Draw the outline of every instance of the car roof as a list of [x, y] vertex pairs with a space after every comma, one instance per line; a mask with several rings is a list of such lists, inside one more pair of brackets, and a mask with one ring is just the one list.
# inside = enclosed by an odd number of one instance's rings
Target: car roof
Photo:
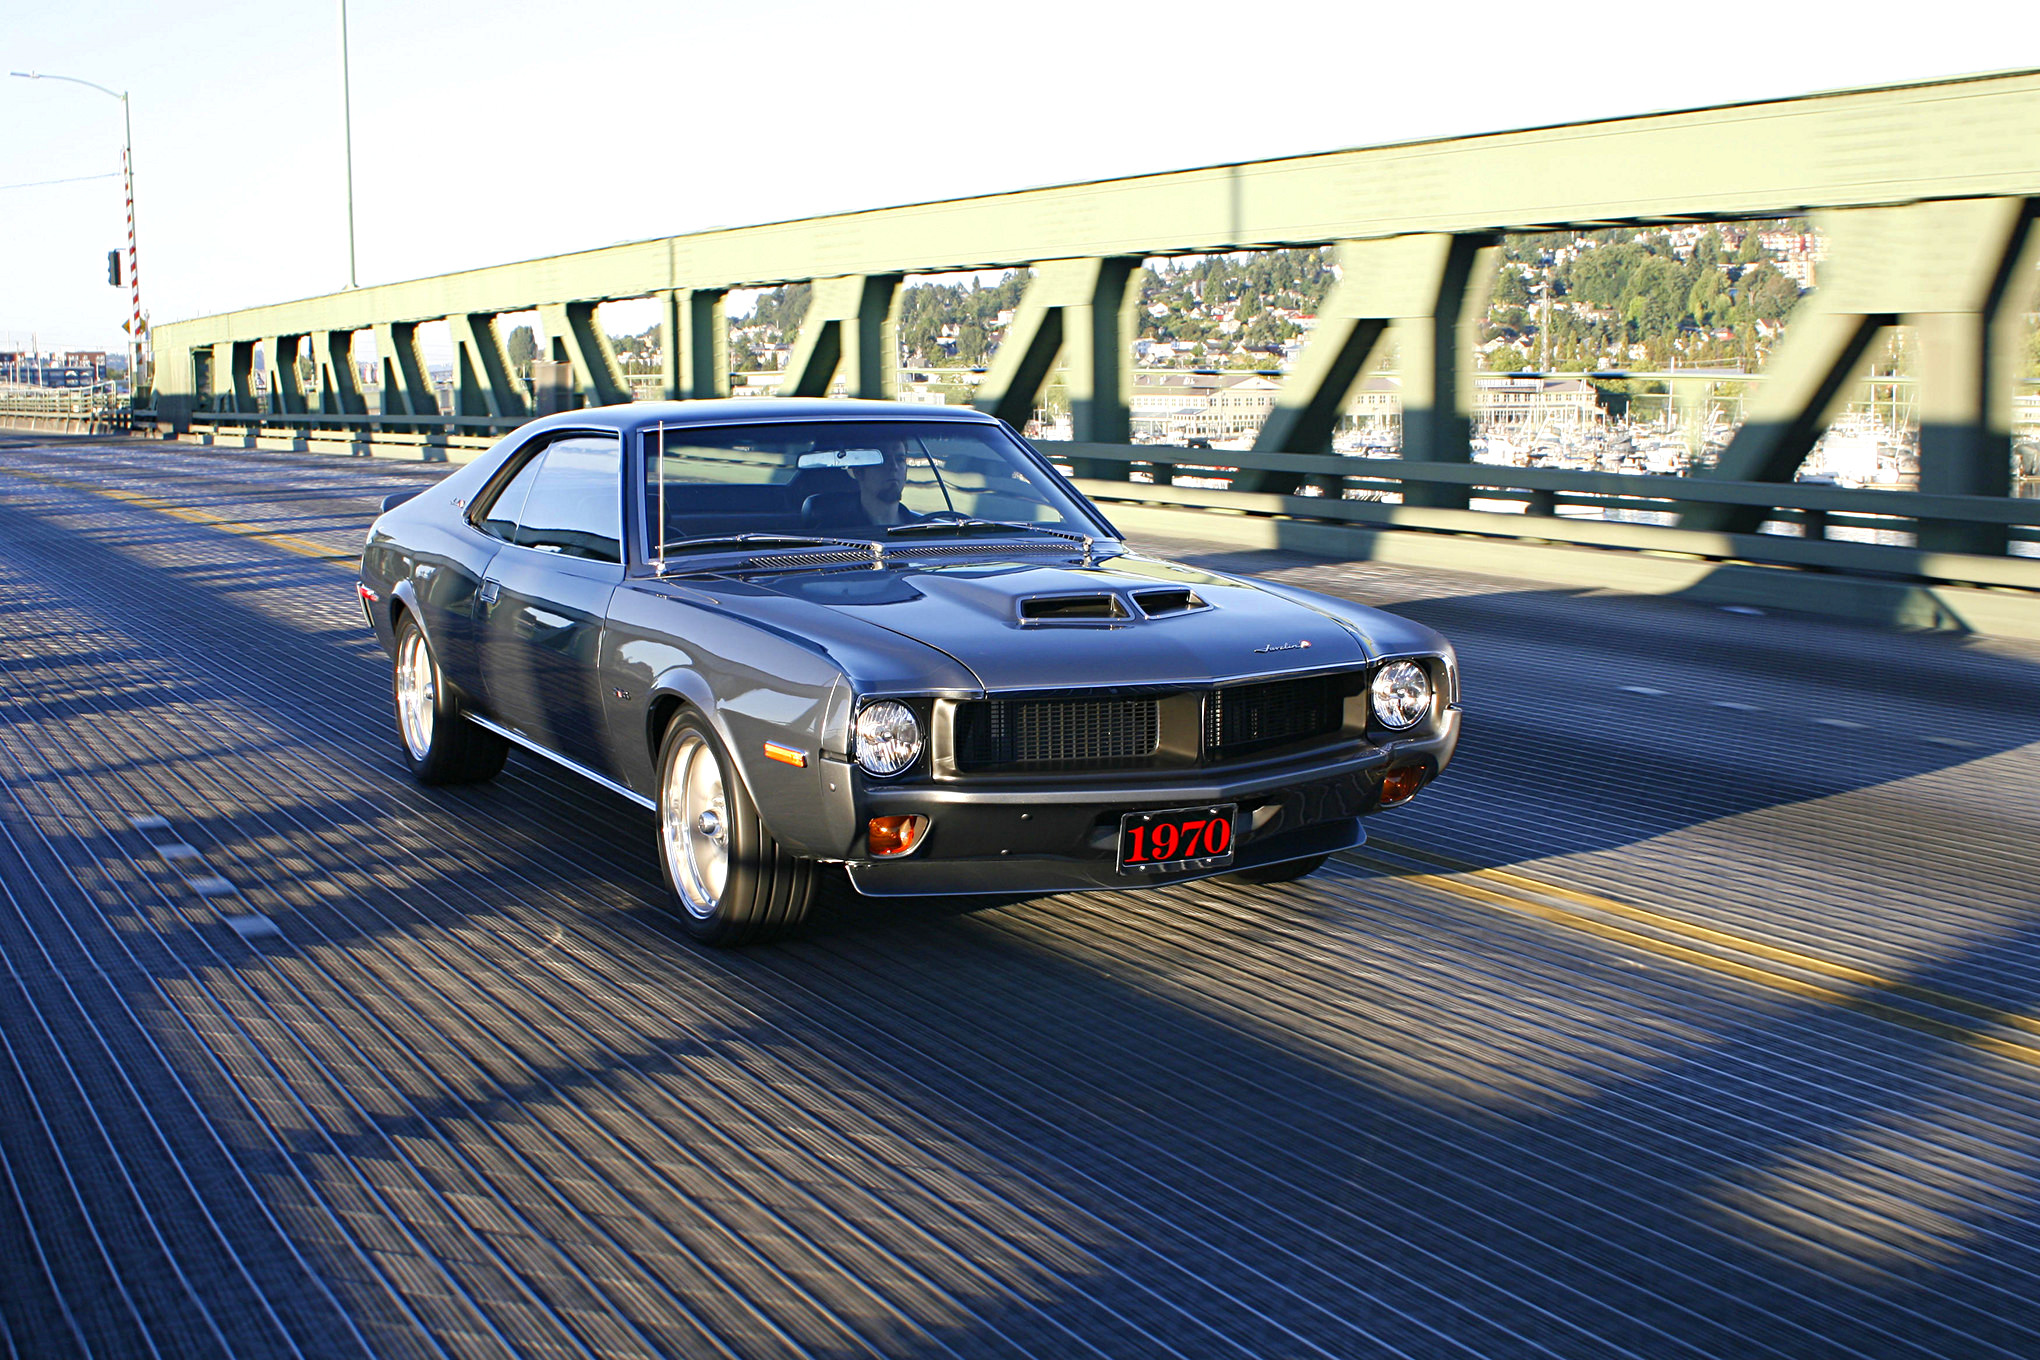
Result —
[[997, 424], [994, 418], [969, 407], [920, 405], [878, 400], [757, 397], [748, 398], [637, 402], [563, 412], [534, 421], [520, 429], [520, 433], [544, 428], [603, 426], [629, 432], [651, 427], [745, 423], [774, 423], [840, 420]]

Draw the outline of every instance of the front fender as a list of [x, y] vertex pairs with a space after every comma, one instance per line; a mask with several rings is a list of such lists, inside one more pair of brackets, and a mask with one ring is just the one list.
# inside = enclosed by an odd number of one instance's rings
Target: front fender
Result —
[[[656, 753], [674, 699], [701, 713], [722, 742], [742, 783], [774, 837], [794, 853], [815, 858], [842, 859], [847, 851], [850, 783], [848, 766], [822, 757], [831, 720], [840, 721], [837, 697], [848, 692], [840, 673], [802, 679], [784, 678], [732, 694], [719, 694], [708, 678], [693, 669], [674, 667], [662, 672], [654, 683], [646, 710], [645, 747]], [[797, 765], [765, 755], [767, 743], [800, 753], [805, 763]], [[651, 793], [658, 797], [655, 755]]]
[[676, 665], [655, 678], [647, 696], [644, 720], [644, 745], [655, 764], [662, 745], [670, 707], [666, 700], [677, 699], [703, 713], [727, 746], [731, 737], [717, 716], [715, 697], [706, 679], [693, 670]]

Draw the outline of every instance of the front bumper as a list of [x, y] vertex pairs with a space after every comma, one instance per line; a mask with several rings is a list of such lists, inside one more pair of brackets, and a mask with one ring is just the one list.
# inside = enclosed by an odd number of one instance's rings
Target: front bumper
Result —
[[[859, 818], [915, 814], [930, 818], [928, 833], [911, 854], [896, 859], [852, 858], [845, 866], [857, 891], [879, 897], [1117, 890], [1180, 882], [1352, 848], [1366, 841], [1360, 818], [1380, 807], [1382, 777], [1390, 768], [1422, 768], [1427, 781], [1445, 765], [1456, 743], [1459, 713], [1454, 709], [1425, 739], [1361, 748], [1344, 758], [1299, 768], [1293, 762], [1229, 779], [1205, 777], [1105, 786], [1089, 781], [1058, 787], [983, 787], [955, 784], [865, 785], [857, 799]], [[1208, 804], [1237, 804], [1234, 861], [1221, 868], [1123, 874], [1118, 868], [1117, 837], [1125, 813]]]

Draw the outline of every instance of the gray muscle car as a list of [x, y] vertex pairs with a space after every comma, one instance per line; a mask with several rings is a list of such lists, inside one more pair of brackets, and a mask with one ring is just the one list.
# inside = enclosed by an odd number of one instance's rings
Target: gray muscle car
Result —
[[882, 896], [1124, 889], [1219, 874], [1260, 882], [1299, 877], [1364, 838], [1360, 817], [1411, 797], [1450, 760], [1461, 719], [1454, 652], [1436, 633], [1391, 615], [1303, 591], [1194, 569], [1139, 554], [1045, 457], [1003, 423], [966, 409], [782, 399], [631, 405], [566, 413], [533, 422], [427, 491], [389, 501], [371, 529], [359, 580], [365, 613], [394, 664], [395, 705], [404, 755], [421, 782], [487, 780], [516, 744], [654, 811], [663, 866], [693, 934], [712, 944], [752, 941], [800, 922], [825, 866], [839, 866], [859, 892]]

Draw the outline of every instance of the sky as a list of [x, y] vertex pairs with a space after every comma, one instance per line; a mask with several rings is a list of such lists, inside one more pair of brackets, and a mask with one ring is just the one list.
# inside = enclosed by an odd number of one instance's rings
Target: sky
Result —
[[[357, 280], [368, 285], [709, 228], [1195, 166], [2040, 65], [2040, 27], [2004, 0], [1690, 5], [1287, 3], [1260, 7], [1181, 0], [976, 6], [788, 1], [767, 5], [537, 0], [348, 0]], [[349, 283], [338, 0], [109, 0], [83, 9], [46, 0], [0, 0], [0, 67], [86, 79], [131, 96], [143, 308], [157, 323], [337, 291]], [[75, 83], [0, 78], [0, 345], [121, 350], [129, 293], [105, 283], [105, 252], [125, 244], [121, 103]]]

